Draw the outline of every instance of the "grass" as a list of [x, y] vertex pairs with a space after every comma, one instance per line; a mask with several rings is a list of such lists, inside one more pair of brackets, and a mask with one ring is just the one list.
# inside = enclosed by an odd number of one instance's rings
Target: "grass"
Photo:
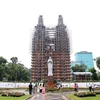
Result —
[[68, 94], [67, 96], [72, 100], [100, 100], [100, 95], [97, 95], [93, 97], [78, 97], [73, 95], [75, 94]]
[[0, 94], [0, 100], [24, 100], [30, 96], [28, 95], [27, 95], [19, 97], [9, 97], [1, 96]]

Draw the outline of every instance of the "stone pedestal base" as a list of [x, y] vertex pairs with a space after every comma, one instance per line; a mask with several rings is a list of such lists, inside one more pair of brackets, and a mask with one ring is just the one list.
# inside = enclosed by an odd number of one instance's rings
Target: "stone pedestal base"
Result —
[[53, 81], [53, 76], [48, 76], [48, 80], [46, 88], [47, 87], [48, 88], [52, 88], [56, 87], [56, 86]]

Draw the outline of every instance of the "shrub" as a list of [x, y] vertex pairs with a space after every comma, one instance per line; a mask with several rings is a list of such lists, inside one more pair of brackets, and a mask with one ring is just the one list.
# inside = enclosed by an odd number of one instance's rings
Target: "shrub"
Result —
[[2, 92], [1, 94], [2, 96], [6, 96], [19, 97], [25, 95], [24, 93], [20, 92]]
[[74, 90], [71, 88], [61, 88], [60, 91], [63, 92], [68, 92]]
[[58, 91], [58, 89], [56, 88], [46, 88], [46, 92], [51, 92]]
[[96, 96], [96, 93], [94, 92], [78, 92], [74, 94], [75, 96], [82, 97], [92, 96]]
[[25, 95], [24, 93], [19, 92], [15, 92], [14, 96], [17, 97], [19, 97]]
[[100, 91], [95, 91], [96, 94], [100, 94]]
[[8, 92], [2, 92], [1, 95], [4, 96], [8, 96]]

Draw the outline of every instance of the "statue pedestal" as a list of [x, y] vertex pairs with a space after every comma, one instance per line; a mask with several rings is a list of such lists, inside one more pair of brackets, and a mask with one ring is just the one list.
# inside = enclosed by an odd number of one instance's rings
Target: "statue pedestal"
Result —
[[56, 87], [56, 86], [53, 81], [53, 76], [48, 76], [48, 81], [46, 87], [48, 88], [52, 88]]

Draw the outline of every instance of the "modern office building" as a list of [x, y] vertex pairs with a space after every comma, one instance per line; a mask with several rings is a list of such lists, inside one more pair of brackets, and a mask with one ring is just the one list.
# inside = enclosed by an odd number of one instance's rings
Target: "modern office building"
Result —
[[68, 34], [66, 30], [66, 26], [64, 25], [62, 16], [60, 15], [59, 14], [58, 22], [57, 26], [53, 27], [46, 27], [43, 22], [43, 17], [41, 16], [39, 16], [38, 23], [36, 27], [35, 25], [35, 30], [34, 35], [32, 41], [32, 66], [31, 81], [35, 82], [38, 81], [48, 81], [48, 69], [47, 62], [50, 56], [52, 58], [53, 64], [53, 80], [56, 81], [69, 81], [70, 79], [70, 43]]
[[93, 68], [94, 67], [93, 58], [92, 52], [82, 51], [80, 52], [75, 53], [75, 61], [77, 61], [81, 63], [86, 65], [87, 67], [87, 71], [89, 68]]
[[83, 64], [83, 61], [71, 61], [71, 67], [76, 65], [76, 64], [80, 65]]

